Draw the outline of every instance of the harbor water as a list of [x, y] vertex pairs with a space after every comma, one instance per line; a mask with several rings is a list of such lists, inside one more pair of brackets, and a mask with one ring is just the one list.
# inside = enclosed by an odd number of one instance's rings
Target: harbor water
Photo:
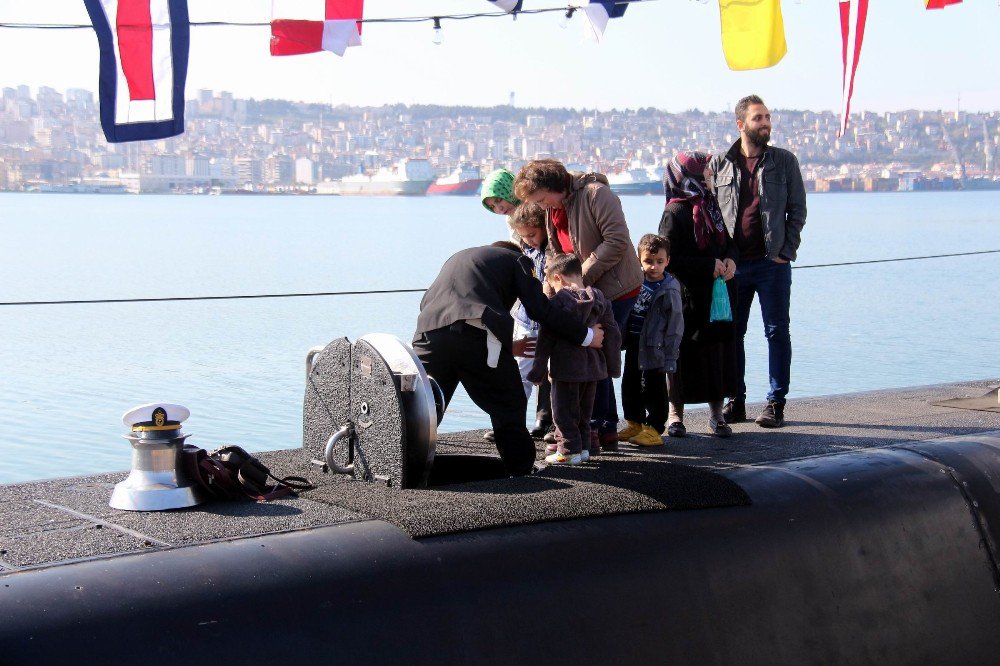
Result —
[[[503, 218], [486, 212], [476, 198], [373, 198], [301, 196], [175, 196], [0, 194], [0, 371], [0, 483], [127, 469], [131, 457], [120, 415], [135, 405], [155, 401], [179, 402], [190, 408], [189, 441], [208, 449], [231, 442], [256, 451], [300, 446], [305, 354], [310, 347], [381, 331], [411, 339], [421, 293], [97, 304], [7, 305], [12, 302], [342, 292], [420, 289], [430, 284], [444, 260], [457, 250], [507, 237]], [[791, 326], [794, 355], [790, 398], [966, 380], [1000, 378], [1000, 253], [831, 267], [816, 265], [1000, 250], [1000, 192], [964, 192], [813, 195], [793, 278]], [[762, 401], [767, 390], [766, 347], [759, 312], [755, 305], [747, 338], [748, 400]], [[633, 239], [657, 229], [663, 198], [651, 196], [622, 198]], [[459, 391], [440, 428], [446, 431], [488, 427], [486, 416]]]

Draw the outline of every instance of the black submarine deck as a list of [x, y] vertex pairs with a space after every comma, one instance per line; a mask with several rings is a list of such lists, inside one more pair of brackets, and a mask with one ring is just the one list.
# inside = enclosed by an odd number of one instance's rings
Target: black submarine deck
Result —
[[[752, 506], [761, 471], [780, 466], [793, 475], [796, 469], [811, 469], [816, 458], [869, 450], [873, 466], [880, 464], [878, 450], [934, 440], [944, 446], [971, 437], [1000, 449], [1000, 408], [996, 401], [995, 381], [987, 380], [791, 400], [787, 408], [788, 423], [783, 429], [765, 430], [750, 422], [733, 425], [734, 437], [720, 440], [707, 434], [705, 409], [689, 411], [687, 438], [665, 438], [665, 446], [645, 448], [623, 443], [618, 452], [609, 452], [576, 468], [546, 466], [530, 477], [452, 483], [419, 490], [401, 490], [329, 476], [308, 465], [300, 448], [258, 454], [276, 475], [306, 475], [319, 487], [296, 496], [266, 503], [214, 501], [188, 509], [159, 512], [131, 512], [112, 509], [107, 504], [114, 484], [126, 477], [124, 472], [0, 486], [0, 579], [16, 572], [124, 555], [382, 520], [416, 540], [496, 528], [634, 513]], [[438, 453], [481, 455], [496, 454], [480, 430], [440, 435]], [[751, 415], [761, 405], [747, 405]]]

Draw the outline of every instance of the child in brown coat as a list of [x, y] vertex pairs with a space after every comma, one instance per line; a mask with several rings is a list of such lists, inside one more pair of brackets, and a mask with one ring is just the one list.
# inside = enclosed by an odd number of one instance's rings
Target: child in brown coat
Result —
[[545, 459], [547, 463], [576, 465], [589, 458], [591, 418], [597, 382], [603, 379], [619, 376], [621, 371], [621, 336], [610, 303], [598, 289], [584, 286], [581, 263], [574, 254], [559, 254], [548, 260], [545, 272], [546, 280], [554, 292], [552, 306], [577, 314], [587, 326], [602, 324], [604, 332], [603, 348], [597, 349], [576, 345], [554, 334], [543, 325], [540, 330], [533, 367], [527, 378], [536, 383], [548, 374], [552, 383], [551, 396], [553, 419], [557, 428], [557, 441]]

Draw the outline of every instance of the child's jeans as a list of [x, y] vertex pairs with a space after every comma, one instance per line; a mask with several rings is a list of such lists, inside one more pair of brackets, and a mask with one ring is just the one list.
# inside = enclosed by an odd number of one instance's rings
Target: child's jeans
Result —
[[658, 433], [664, 433], [668, 407], [667, 403], [668, 397], [665, 372], [659, 370], [643, 371], [638, 367], [639, 345], [638, 336], [629, 335], [624, 341], [625, 357], [621, 385], [624, 418], [635, 423], [652, 426]]

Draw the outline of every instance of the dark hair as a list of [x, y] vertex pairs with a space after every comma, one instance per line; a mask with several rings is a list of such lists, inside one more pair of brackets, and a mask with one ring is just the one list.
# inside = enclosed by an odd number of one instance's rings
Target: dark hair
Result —
[[669, 259], [671, 245], [668, 238], [655, 234], [650, 233], [641, 237], [637, 248], [637, 252], [640, 256], [643, 251], [653, 254], [658, 253], [661, 249], [665, 251]]
[[520, 248], [511, 241], [503, 240], [493, 242], [490, 246], [503, 249], [512, 250], [520, 254], [522, 253]]
[[736, 105], [735, 110], [736, 118], [741, 121], [745, 121], [748, 107], [754, 104], [764, 104], [763, 100], [758, 95], [749, 95], [739, 100]]
[[554, 275], [571, 276], [582, 276], [582, 266], [580, 260], [575, 254], [568, 253], [558, 254], [546, 260], [545, 275], [547, 279]]
[[520, 170], [515, 180], [514, 187], [515, 196], [523, 201], [530, 195], [540, 189], [558, 193], [563, 193], [569, 191], [570, 181], [570, 176], [564, 165], [556, 159], [538, 159], [525, 164]]
[[528, 227], [533, 228], [545, 228], [546, 210], [539, 205], [528, 202], [524, 202], [517, 206], [507, 219], [508, 225], [513, 229]]

